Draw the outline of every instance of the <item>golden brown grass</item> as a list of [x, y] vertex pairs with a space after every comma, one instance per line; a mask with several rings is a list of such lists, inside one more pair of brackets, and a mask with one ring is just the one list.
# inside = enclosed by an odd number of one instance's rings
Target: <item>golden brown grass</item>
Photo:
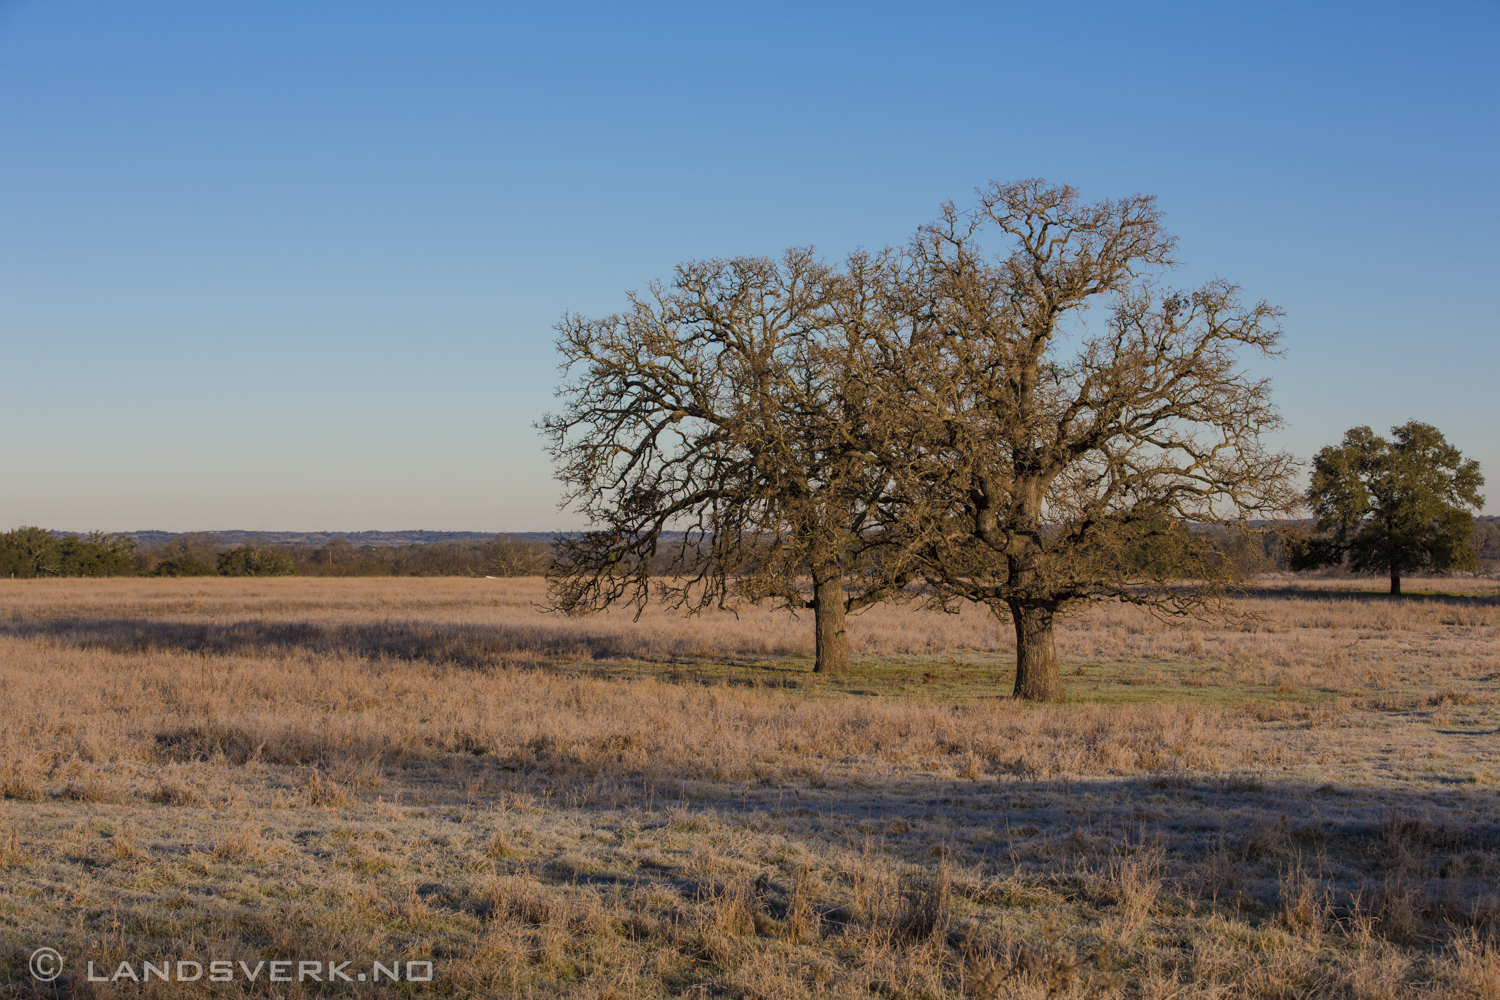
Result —
[[[80, 977], [86, 963], [324, 958], [432, 960], [438, 994], [628, 996], [1500, 996], [1500, 785], [1500, 587], [1483, 581], [1408, 583], [1436, 595], [1393, 601], [1326, 582], [1269, 581], [1238, 604], [1257, 618], [1170, 628], [1130, 608], [1097, 607], [1067, 620], [1061, 639], [1068, 703], [1028, 707], [1009, 700], [1009, 628], [985, 616], [881, 607], [850, 622], [857, 670], [836, 680], [809, 674], [811, 622], [761, 608], [688, 620], [657, 610], [572, 621], [539, 614], [539, 580], [205, 580], [0, 581], [0, 938], [11, 992], [31, 990], [25, 957], [44, 943], [69, 956], [64, 993], [114, 995]], [[270, 985], [236, 980], [219, 992], [263, 996]]]

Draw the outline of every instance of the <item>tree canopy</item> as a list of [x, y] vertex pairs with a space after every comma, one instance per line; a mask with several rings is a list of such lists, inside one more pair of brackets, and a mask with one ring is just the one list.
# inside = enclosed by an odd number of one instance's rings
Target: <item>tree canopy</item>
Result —
[[1436, 427], [1413, 420], [1392, 429], [1392, 441], [1381, 438], [1365, 425], [1348, 430], [1339, 446], [1326, 446], [1314, 456], [1312, 480], [1306, 495], [1320, 534], [1301, 541], [1293, 555], [1298, 569], [1346, 562], [1355, 573], [1389, 573], [1391, 595], [1401, 594], [1401, 574], [1423, 569], [1473, 569], [1476, 565], [1473, 511], [1482, 508], [1484, 501], [1478, 490], [1485, 484], [1476, 461], [1466, 460]]
[[[1071, 603], [1108, 598], [1147, 606], [1178, 616], [1216, 609], [1236, 568], [1207, 534], [1187, 526], [1226, 525], [1243, 528], [1249, 520], [1284, 513], [1295, 505], [1292, 456], [1263, 448], [1260, 435], [1281, 425], [1267, 382], [1246, 373], [1239, 354], [1275, 355], [1281, 311], [1263, 302], [1243, 304], [1236, 285], [1216, 280], [1186, 291], [1160, 285], [1158, 275], [1175, 263], [1175, 239], [1165, 231], [1154, 198], [1139, 195], [1087, 204], [1071, 186], [1032, 181], [991, 185], [972, 210], [952, 206], [913, 240], [905, 277], [906, 339], [890, 352], [900, 362], [881, 383], [902, 399], [923, 459], [904, 468], [918, 477], [901, 493], [924, 497], [919, 514], [941, 527], [927, 535], [920, 572], [941, 603], [978, 601], [1012, 622], [1017, 637], [1017, 696], [1046, 700], [1059, 695], [1053, 619]], [[1096, 302], [1104, 307], [1091, 328], [1077, 321]]]
[[669, 286], [653, 285], [646, 296], [630, 295], [630, 309], [599, 320], [567, 315], [557, 328], [568, 382], [560, 391], [568, 406], [543, 421], [567, 496], [596, 526], [582, 536], [558, 538], [552, 591], [555, 608], [574, 614], [624, 600], [640, 608], [651, 594], [691, 612], [734, 599], [771, 599], [814, 613], [818, 671], [839, 673], [849, 665], [845, 614], [899, 594], [909, 576], [903, 556], [909, 544], [900, 518], [877, 516], [889, 495], [893, 424], [871, 408], [886, 397], [872, 390], [857, 336], [869, 297], [883, 290], [881, 268], [859, 255], [839, 269], [821, 263], [806, 249], [793, 249], [778, 260], [747, 258], [682, 264]]

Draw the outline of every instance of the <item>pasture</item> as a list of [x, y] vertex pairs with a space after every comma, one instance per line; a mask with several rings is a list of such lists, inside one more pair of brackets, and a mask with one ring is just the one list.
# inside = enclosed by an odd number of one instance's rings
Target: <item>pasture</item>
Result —
[[[1500, 997], [1500, 583], [1482, 580], [1408, 580], [1406, 599], [1351, 592], [1351, 582], [1268, 579], [1236, 603], [1244, 619], [1169, 627], [1131, 608], [1098, 605], [1060, 624], [1066, 702], [1035, 707], [1010, 700], [1012, 632], [977, 609], [954, 615], [883, 606], [850, 620], [855, 672], [832, 679], [811, 674], [812, 621], [761, 607], [688, 619], [655, 608], [573, 620], [539, 613], [539, 579], [207, 579], [0, 580], [0, 994], [18, 996], [319, 995], [867, 997]], [[42, 945], [64, 956], [62, 976], [38, 985], [27, 960]], [[230, 964], [228, 980], [179, 982], [177, 962]], [[420, 980], [359, 983], [376, 961]], [[248, 973], [272, 961], [292, 962], [286, 980]], [[329, 982], [328, 963], [346, 962], [351, 982]], [[146, 962], [170, 974], [137, 983]]]

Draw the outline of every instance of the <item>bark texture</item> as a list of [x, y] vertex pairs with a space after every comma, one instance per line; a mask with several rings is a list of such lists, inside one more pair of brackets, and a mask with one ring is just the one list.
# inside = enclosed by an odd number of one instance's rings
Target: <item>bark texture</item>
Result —
[[846, 674], [850, 668], [850, 651], [846, 628], [846, 609], [841, 576], [836, 573], [830, 577], [815, 580], [814, 599], [816, 657], [814, 669], [817, 674], [836, 675]]
[[1056, 701], [1062, 694], [1054, 637], [1054, 622], [1057, 606], [1056, 602], [1043, 600], [1020, 600], [1009, 603], [1016, 636], [1017, 666], [1014, 697], [1035, 701]]

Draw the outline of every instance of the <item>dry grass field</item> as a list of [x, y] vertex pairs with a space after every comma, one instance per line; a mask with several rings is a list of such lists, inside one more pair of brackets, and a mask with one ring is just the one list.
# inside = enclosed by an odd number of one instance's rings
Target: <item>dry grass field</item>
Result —
[[[811, 621], [764, 609], [685, 620], [661, 611], [570, 620], [539, 614], [540, 580], [296, 579], [0, 580], [0, 996], [318, 995], [864, 997], [1500, 997], [1500, 586], [1492, 581], [1409, 581], [1405, 600], [1349, 591], [1348, 582], [1269, 580], [1238, 604], [1246, 619], [1170, 628], [1132, 609], [1101, 605], [1062, 624], [1067, 701], [1042, 707], [1011, 702], [1010, 629], [975, 611], [956, 616], [880, 607], [850, 622], [856, 672], [833, 680], [811, 675]], [[62, 975], [38, 984], [27, 963], [43, 945], [63, 955]]]

